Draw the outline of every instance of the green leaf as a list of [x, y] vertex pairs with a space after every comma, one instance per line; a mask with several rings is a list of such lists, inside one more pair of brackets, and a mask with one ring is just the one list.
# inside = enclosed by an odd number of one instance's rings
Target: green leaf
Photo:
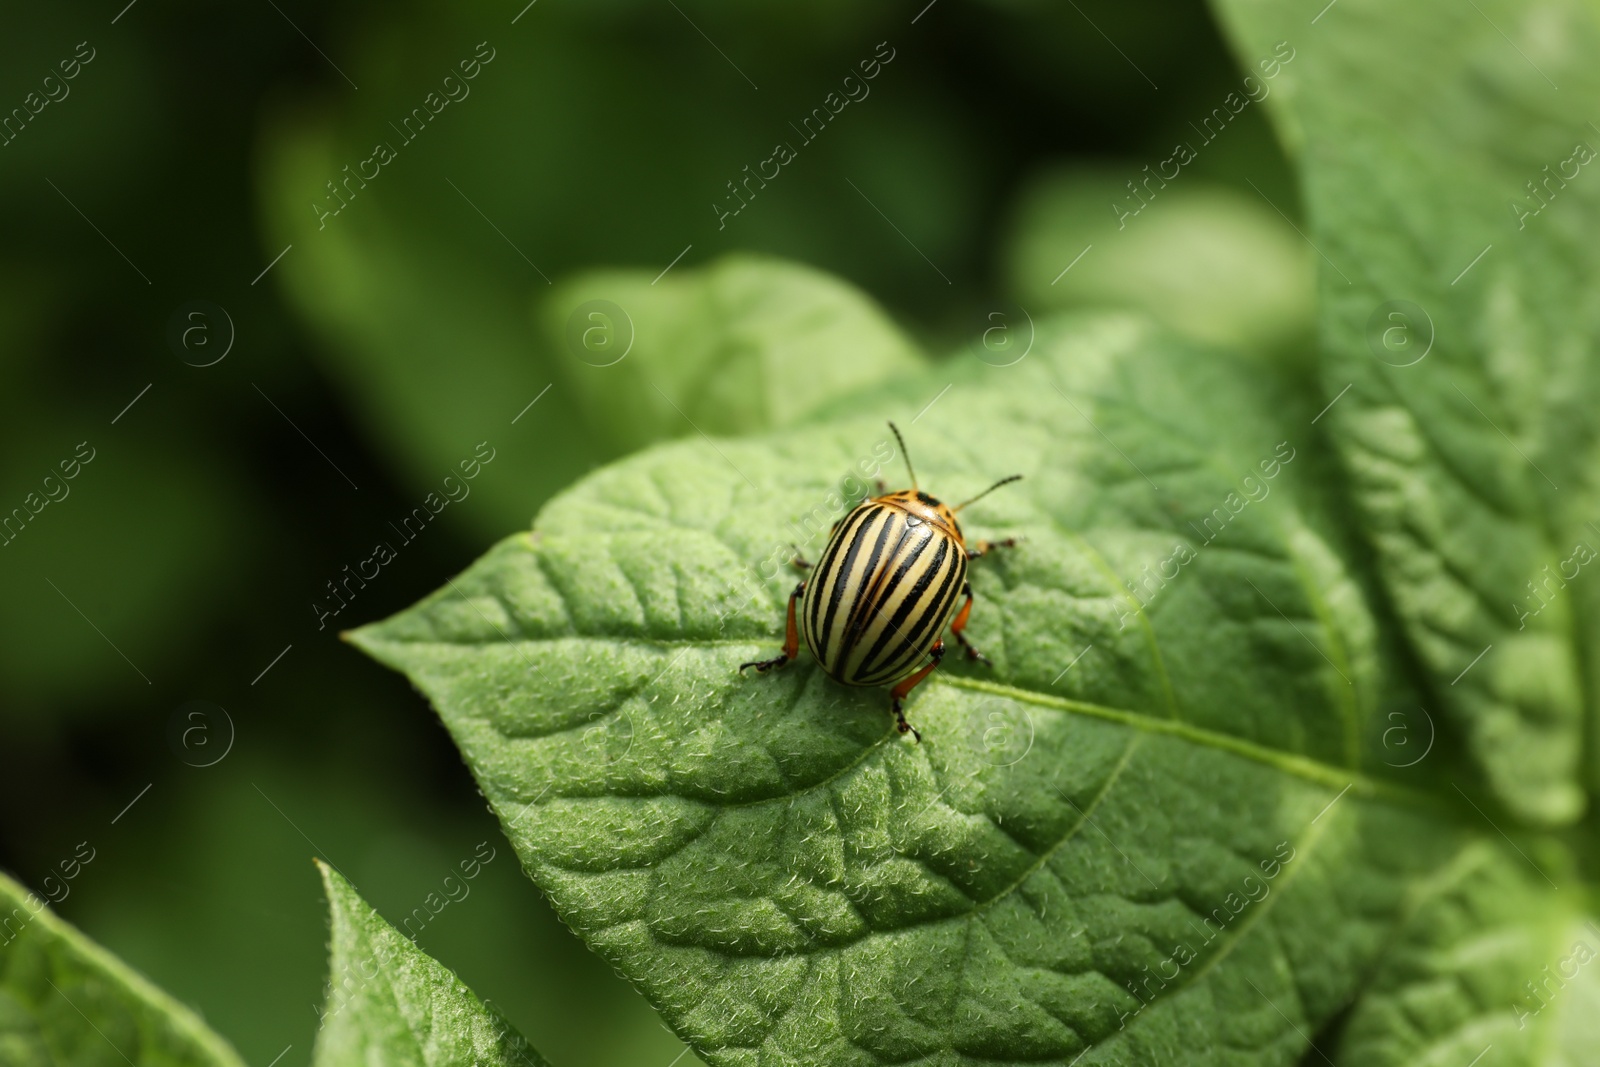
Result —
[[1320, 253], [1320, 308], [1327, 418], [1355, 484], [1356, 503], [1391, 596], [1432, 679], [1435, 694], [1501, 800], [1524, 818], [1557, 823], [1575, 818], [1585, 804], [1582, 786], [1596, 782], [1595, 748], [1584, 725], [1598, 711], [1591, 679], [1600, 649], [1592, 639], [1600, 586], [1582, 566], [1600, 550], [1596, 404], [1600, 402], [1600, 309], [1591, 284], [1600, 268], [1600, 178], [1586, 162], [1599, 142], [1600, 69], [1592, 62], [1600, 43], [1591, 6], [1577, 0], [1386, 3], [1376, 0], [1341, 0], [1309, 27], [1304, 5], [1283, 0], [1217, 0], [1242, 61], [1253, 67], [1285, 39], [1294, 53], [1269, 101], [1302, 164], [1309, 237]]
[[1569, 861], [1550, 871], [1501, 845], [1480, 841], [1468, 845], [1437, 875], [1421, 887], [1415, 909], [1347, 1025], [1341, 1049], [1345, 1062], [1376, 1067], [1474, 1063], [1481, 1067], [1535, 1064], [1562, 1067], [1592, 1063], [1600, 1038], [1600, 925], [1575, 884]]
[[107, 1067], [132, 1063], [138, 1067], [244, 1067], [242, 1059], [195, 1015], [51, 912], [43, 900], [16, 882], [0, 874], [0, 1062], [12, 1067]]
[[546, 1063], [492, 1006], [485, 1004], [452, 972], [427, 955], [376, 913], [342, 876], [318, 861], [330, 907], [332, 929], [329, 985], [314, 1057], [317, 1067], [340, 1067], [357, 1063], [423, 1067], [546, 1067]]
[[696, 433], [737, 434], [786, 425], [843, 396], [922, 366], [922, 358], [906, 337], [870, 299], [851, 286], [820, 271], [772, 259], [733, 254], [704, 269], [675, 271], [663, 277], [644, 271], [596, 271], [565, 282], [539, 305], [538, 321], [563, 383], [577, 392], [589, 423], [602, 430], [608, 443], [626, 452], [657, 441]]
[[[583, 480], [433, 598], [352, 638], [373, 656], [407, 673], [436, 705], [530, 873], [576, 930], [646, 992], [676, 1031], [712, 1064], [1028, 1061], [1095, 1064], [1226, 1057], [1282, 1063], [1353, 996], [1399, 916], [1407, 881], [1460, 848], [1461, 833], [1427, 801], [1384, 780], [1387, 701], [1406, 691], [1376, 652], [1380, 631], [1330, 522], [1307, 404], [1260, 369], [1112, 316], [1045, 326], [1022, 362], [1002, 368], [971, 360], [861, 400], [833, 420], [748, 439], [661, 445]], [[881, 419], [947, 386], [937, 422], [908, 427], [924, 489], [959, 500], [1014, 470], [1028, 476], [963, 515], [971, 536], [1020, 536], [1020, 545], [974, 564], [973, 639], [995, 659], [994, 671], [950, 659], [908, 702], [922, 745], [894, 732], [884, 691], [844, 689], [805, 658], [768, 678], [736, 671], [779, 642], [791, 541], [813, 551], [862, 480], [899, 471]]]
[[[1272, 350], [1306, 343], [1311, 333], [1314, 276], [1310, 251], [1297, 233], [1260, 198], [1183, 174], [1170, 183], [1149, 177], [1132, 161], [1120, 165], [1062, 168], [1038, 177], [1023, 193], [1010, 226], [1006, 254], [1010, 293], [1033, 313], [1066, 308], [1120, 306], [1135, 308], [1192, 337], [1251, 350]], [[1127, 187], [1145, 181], [1137, 196]]]

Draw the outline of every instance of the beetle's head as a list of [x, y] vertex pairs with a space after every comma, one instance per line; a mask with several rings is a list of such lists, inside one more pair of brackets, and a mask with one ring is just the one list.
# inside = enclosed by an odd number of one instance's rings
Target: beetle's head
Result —
[[953, 510], [940, 500], [917, 488], [890, 493], [874, 499], [878, 502], [888, 504], [905, 511], [921, 520], [942, 528], [956, 539], [958, 543], [965, 544], [962, 532]]

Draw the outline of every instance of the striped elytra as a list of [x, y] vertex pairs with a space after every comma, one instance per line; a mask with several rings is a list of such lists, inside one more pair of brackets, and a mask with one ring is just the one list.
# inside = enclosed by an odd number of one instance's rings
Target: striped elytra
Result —
[[801, 606], [801, 630], [807, 646], [824, 671], [842, 684], [878, 687], [904, 678], [927, 655], [941, 634], [966, 586], [967, 554], [959, 533], [925, 517], [930, 508], [913, 499], [911, 510], [892, 496], [863, 502], [836, 528], [808, 582]]
[[[786, 638], [778, 657], [741, 664], [764, 673], [796, 658], [801, 636], [823, 670], [836, 681], [853, 686], [892, 686], [890, 709], [901, 732], [921, 736], [905, 719], [902, 702], [910, 690], [938, 666], [944, 654], [943, 632], [947, 624], [970, 658], [989, 664], [964, 634], [974, 598], [967, 578], [968, 562], [997, 547], [1014, 545], [1014, 538], [996, 542], [979, 541], [969, 550], [955, 513], [994, 489], [1022, 477], [1013, 474], [954, 508], [918, 489], [909, 457], [905, 457], [913, 489], [880, 495], [860, 504], [837, 523], [809, 579], [798, 584], [789, 597]], [[898, 430], [890, 423], [903, 455], [906, 451]], [[796, 566], [812, 570], [812, 565], [796, 559]]]

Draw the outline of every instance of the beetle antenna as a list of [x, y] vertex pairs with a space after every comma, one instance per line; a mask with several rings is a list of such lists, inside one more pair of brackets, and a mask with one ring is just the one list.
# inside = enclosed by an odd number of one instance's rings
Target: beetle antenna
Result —
[[902, 455], [905, 459], [913, 490], [918, 488], [917, 481], [907, 450], [900, 432], [893, 422], [889, 420], [888, 425], [899, 443]]
[[1001, 479], [980, 493], [952, 509], [953, 512], [957, 512], [999, 488], [1010, 483], [1023, 479], [1023, 474], [1017, 474]]

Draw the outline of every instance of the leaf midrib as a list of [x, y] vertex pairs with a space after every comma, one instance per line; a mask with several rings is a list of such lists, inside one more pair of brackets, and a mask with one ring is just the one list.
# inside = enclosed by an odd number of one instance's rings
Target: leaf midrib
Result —
[[[1341, 768], [1177, 720], [1158, 718], [1139, 711], [1066, 698], [1004, 683], [934, 673], [923, 687], [950, 687], [991, 694], [1059, 712], [1084, 715], [1118, 723], [1147, 733], [1166, 734], [1205, 748], [1222, 751], [1257, 762], [1285, 774], [1331, 788], [1342, 789], [1347, 786], [1359, 796], [1381, 799], [1414, 809], [1455, 813], [1452, 807], [1431, 794], [1376, 779], [1354, 769]], [[759, 641], [759, 634], [747, 639], [667, 639], [572, 634], [556, 637], [503, 642], [397, 641], [362, 636], [361, 643], [374, 652], [376, 646], [423, 648], [479, 648], [559, 641], [595, 641], [665, 649], [687, 646], [708, 648], [733, 647], [748, 648]], [[781, 794], [715, 807], [728, 807], [770, 802], [791, 794]], [[867, 747], [861, 759], [874, 750], [881, 741]], [[849, 766], [823, 780], [828, 781], [849, 770]], [[823, 782], [804, 787], [809, 791]]]

